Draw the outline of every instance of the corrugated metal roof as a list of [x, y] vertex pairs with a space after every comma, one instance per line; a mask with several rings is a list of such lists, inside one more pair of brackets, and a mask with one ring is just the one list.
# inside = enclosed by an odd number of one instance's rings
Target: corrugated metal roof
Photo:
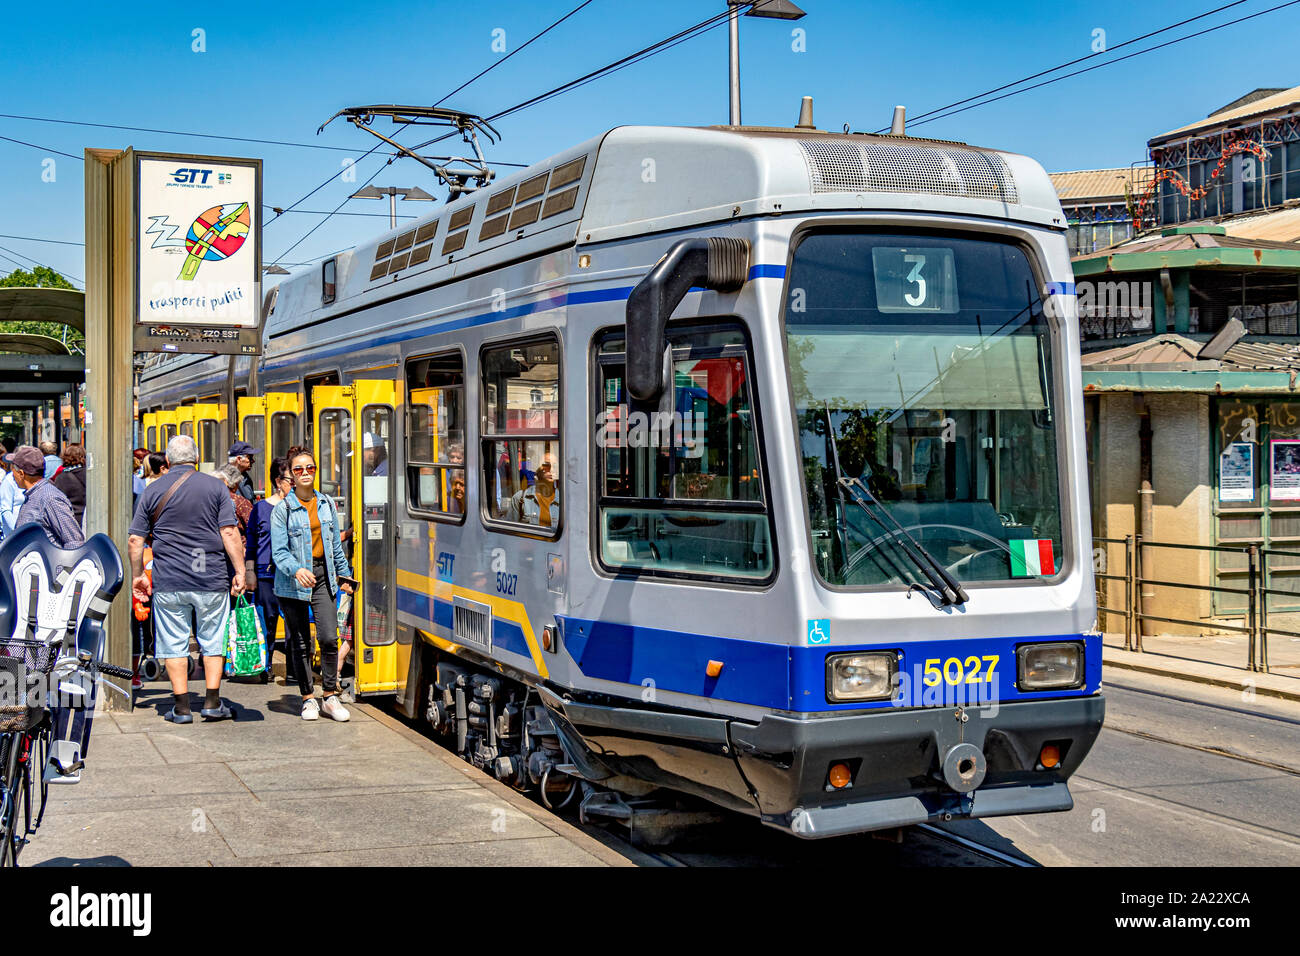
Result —
[[1080, 363], [1087, 367], [1100, 366], [1171, 365], [1194, 361], [1202, 344], [1179, 335], [1167, 334], [1142, 341], [1108, 349], [1084, 352]]
[[[1064, 203], [1071, 200], [1092, 199], [1114, 199], [1124, 197], [1124, 183], [1133, 184], [1141, 171], [1126, 167], [1104, 169], [1071, 171], [1051, 173], [1050, 177], [1060, 199]], [[1146, 179], [1151, 174], [1147, 170]]]
[[1254, 240], [1294, 243], [1300, 242], [1300, 208], [1277, 210], [1263, 214], [1240, 217], [1222, 222], [1229, 236]]
[[1167, 236], [1158, 234], [1145, 235], [1110, 247], [1102, 251], [1084, 254], [1074, 257], [1075, 261], [1095, 258], [1103, 252], [1108, 256], [1136, 253], [1164, 253], [1203, 249], [1279, 249], [1297, 252], [1300, 246], [1292, 242], [1258, 239], [1237, 235], [1219, 235], [1204, 233], [1180, 234]]
[[1300, 367], [1300, 343], [1286, 342], [1272, 342], [1243, 340], [1230, 347], [1222, 363], [1227, 367], [1267, 369]]
[[1148, 145], [1155, 145], [1164, 140], [1223, 125], [1280, 110], [1300, 104], [1300, 87], [1294, 87], [1283, 91], [1213, 115], [1154, 137], [1148, 141]]
[[1107, 349], [1084, 352], [1081, 357], [1081, 366], [1093, 370], [1142, 367], [1151, 370], [1176, 371], [1211, 370], [1260, 370], [1300, 368], [1300, 343], [1243, 339], [1230, 347], [1222, 360], [1198, 359], [1198, 355], [1205, 342], [1169, 332], [1138, 342]]

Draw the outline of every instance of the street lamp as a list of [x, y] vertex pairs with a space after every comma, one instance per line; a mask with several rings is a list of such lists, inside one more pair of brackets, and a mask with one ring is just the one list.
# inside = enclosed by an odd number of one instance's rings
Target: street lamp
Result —
[[348, 198], [379, 199], [387, 197], [390, 203], [390, 228], [396, 228], [396, 199], [400, 194], [404, 200], [433, 201], [434, 197], [418, 187], [382, 187], [366, 186]]
[[727, 0], [729, 11], [729, 75], [730, 125], [741, 126], [740, 80], [739, 71], [739, 7], [750, 6], [744, 16], [786, 20], [799, 20], [807, 13], [789, 0]]

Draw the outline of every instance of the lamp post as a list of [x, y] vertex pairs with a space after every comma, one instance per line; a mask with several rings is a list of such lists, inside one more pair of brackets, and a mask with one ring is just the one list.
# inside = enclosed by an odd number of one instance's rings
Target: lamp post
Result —
[[433, 201], [434, 197], [417, 187], [381, 187], [367, 186], [353, 194], [350, 198], [377, 199], [388, 198], [390, 205], [390, 228], [396, 228], [396, 200], [399, 195], [405, 200]]
[[807, 13], [789, 0], [727, 0], [729, 11], [729, 125], [741, 126], [740, 76], [739, 71], [739, 24], [740, 8], [746, 6], [751, 7], [743, 14], [750, 17], [789, 20], [799, 20]]

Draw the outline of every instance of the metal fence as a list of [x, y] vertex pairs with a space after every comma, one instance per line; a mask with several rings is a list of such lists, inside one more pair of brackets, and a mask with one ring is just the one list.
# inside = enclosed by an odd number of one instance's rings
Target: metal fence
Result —
[[[1107, 588], [1098, 585], [1098, 610], [1104, 624], [1107, 616], [1121, 617], [1124, 623], [1124, 649], [1143, 652], [1142, 623], [1148, 621], [1244, 634], [1247, 639], [1246, 659], [1241, 666], [1250, 671], [1269, 672], [1268, 639], [1270, 635], [1300, 638], [1300, 632], [1269, 626], [1268, 599], [1273, 596], [1296, 601], [1298, 592], [1271, 588], [1270, 567], [1272, 557], [1300, 557], [1300, 552], [1265, 548], [1255, 544], [1234, 546], [1206, 546], [1144, 540], [1141, 535], [1128, 535], [1123, 538], [1094, 537], [1094, 542], [1112, 545], [1122, 545], [1124, 549], [1123, 573], [1112, 573], [1108, 563], [1096, 571], [1097, 580], [1123, 582], [1123, 608], [1105, 606]], [[1246, 587], [1221, 584], [1162, 580], [1144, 575], [1143, 562], [1153, 548], [1244, 555]], [[1240, 626], [1212, 621], [1171, 618], [1148, 613], [1144, 606], [1143, 589], [1172, 588], [1244, 596], [1245, 606]]]

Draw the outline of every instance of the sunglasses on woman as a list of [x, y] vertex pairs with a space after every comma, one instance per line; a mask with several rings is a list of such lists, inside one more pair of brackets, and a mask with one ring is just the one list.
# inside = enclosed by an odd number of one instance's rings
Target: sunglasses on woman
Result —
[[293, 466], [291, 470], [294, 476], [307, 474], [308, 475], [313, 475], [316, 473], [317, 469], [315, 465], [310, 465], [306, 466]]

